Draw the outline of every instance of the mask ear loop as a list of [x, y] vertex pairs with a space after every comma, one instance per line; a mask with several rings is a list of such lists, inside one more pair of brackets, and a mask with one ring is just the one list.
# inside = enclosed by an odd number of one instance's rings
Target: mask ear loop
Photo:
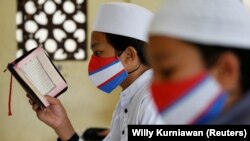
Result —
[[138, 67], [133, 70], [127, 73], [130, 74], [136, 71], [140, 68], [141, 64], [141, 62]]
[[[127, 73], [130, 74], [136, 71], [140, 68], [141, 64], [141, 62], [138, 67], [133, 70]], [[120, 57], [123, 53], [125, 50], [121, 50], [123, 51], [119, 51], [117, 54], [118, 57]]]

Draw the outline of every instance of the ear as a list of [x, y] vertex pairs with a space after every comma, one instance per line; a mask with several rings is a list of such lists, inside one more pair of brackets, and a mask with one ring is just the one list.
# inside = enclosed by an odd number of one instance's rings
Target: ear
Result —
[[238, 58], [234, 53], [230, 52], [225, 52], [227, 53], [223, 53], [219, 58], [216, 64], [211, 70], [211, 72], [222, 86], [224, 90], [228, 91], [229, 92], [234, 92], [238, 90], [240, 88], [238, 88], [240, 81], [240, 62]]
[[129, 46], [122, 54], [120, 57], [122, 58], [120, 58], [123, 63], [124, 67], [128, 70], [129, 70], [135, 66], [136, 65], [137, 65], [139, 60], [137, 59], [139, 59], [137, 55], [137, 51], [131, 46]]

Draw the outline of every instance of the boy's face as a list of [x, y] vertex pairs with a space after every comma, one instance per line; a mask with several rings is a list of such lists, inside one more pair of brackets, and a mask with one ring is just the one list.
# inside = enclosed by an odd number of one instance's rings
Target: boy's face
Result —
[[116, 54], [115, 50], [110, 43], [109, 44], [104, 33], [98, 32], [92, 32], [91, 41], [91, 49], [93, 53], [93, 55], [95, 55], [99, 57], [112, 57], [116, 56]]
[[187, 79], [202, 71], [205, 71], [205, 65], [203, 64], [202, 57], [198, 50], [190, 44], [171, 38], [163, 36], [151, 36], [149, 39], [149, 45], [147, 48], [147, 54], [148, 60], [151, 66], [154, 70], [154, 79], [153, 77], [154, 82], [169, 81], [178, 81], [182, 80]]
[[[119, 53], [108, 41], [106, 37], [105, 33], [99, 32], [94, 31], [93, 33], [92, 31], [91, 42], [91, 49], [93, 53], [93, 55], [103, 58], [108, 57], [113, 57], [117, 56], [122, 63], [124, 67], [128, 72], [138, 66], [139, 59], [138, 56], [132, 58], [131, 52], [134, 52], [135, 55], [136, 53], [135, 49], [130, 49], [133, 47], [129, 47], [123, 52], [127, 52], [126, 53], [122, 53], [119, 55], [118, 55]], [[134, 59], [135, 58], [137, 59]]]
[[164, 82], [168, 81], [169, 82], [175, 82], [188, 79], [198, 74], [203, 71], [208, 73], [213, 76], [220, 85], [224, 91], [229, 92], [229, 97], [227, 103], [225, 107], [227, 107], [231, 105], [238, 100], [241, 94], [240, 79], [240, 62], [237, 56], [232, 52], [226, 52], [221, 55], [214, 66], [207, 68], [206, 67], [200, 52], [197, 47], [196, 47], [191, 44], [172, 38], [164, 36], [150, 36], [149, 40], [149, 44], [147, 48], [147, 54], [148, 60], [150, 64], [154, 71], [153, 79], [153, 83]]

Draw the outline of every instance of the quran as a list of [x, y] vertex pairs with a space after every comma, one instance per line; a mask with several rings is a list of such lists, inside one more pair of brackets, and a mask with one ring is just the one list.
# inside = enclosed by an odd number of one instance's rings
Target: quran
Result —
[[44, 108], [49, 106], [48, 102], [44, 96], [47, 95], [54, 97], [57, 97], [63, 93], [67, 90], [68, 86], [65, 80], [61, 74], [57, 69], [53, 63], [48, 56], [47, 52], [41, 47], [37, 47], [24, 54], [24, 55], [18, 58], [12, 62], [8, 64], [7, 68], [27, 93], [30, 98], [39, 105], [39, 106]]

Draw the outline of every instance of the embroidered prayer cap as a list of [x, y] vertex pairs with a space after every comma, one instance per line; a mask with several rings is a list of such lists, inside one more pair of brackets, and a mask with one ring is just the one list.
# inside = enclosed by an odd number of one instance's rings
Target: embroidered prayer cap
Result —
[[250, 49], [250, 15], [247, 9], [240, 0], [166, 0], [164, 4], [156, 13], [149, 30], [149, 35], [160, 35], [172, 37], [183, 40], [199, 43], [211, 45], [228, 46], [236, 48]]
[[102, 4], [97, 14], [97, 17], [94, 26], [93, 31], [96, 31], [120, 35], [137, 39], [147, 42], [148, 35], [147, 33], [149, 25], [153, 17], [153, 13], [143, 7], [134, 4], [122, 2], [109, 2], [111, 3], [106, 3]]

